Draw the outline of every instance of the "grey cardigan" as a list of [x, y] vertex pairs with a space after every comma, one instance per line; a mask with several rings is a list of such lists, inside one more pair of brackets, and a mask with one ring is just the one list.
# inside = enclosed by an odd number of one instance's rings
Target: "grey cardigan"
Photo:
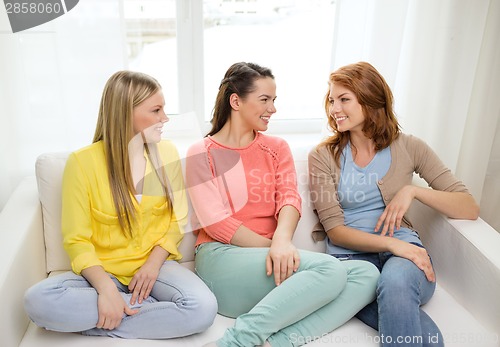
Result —
[[[404, 186], [412, 183], [413, 174], [416, 173], [427, 182], [430, 187], [437, 190], [452, 192], [469, 192], [464, 184], [453, 175], [429, 146], [425, 142], [414, 136], [401, 133], [395, 141], [390, 145], [391, 157], [391, 164], [387, 174], [376, 183], [386, 205], [390, 202], [396, 193]], [[308, 159], [309, 175], [309, 183], [311, 195], [311, 199], [320, 221], [312, 231], [314, 240], [324, 240], [326, 236], [325, 232], [339, 225], [344, 225], [344, 214], [337, 197], [337, 192], [340, 175], [340, 168], [336, 163], [332, 154], [326, 146], [320, 145], [309, 153]], [[412, 229], [411, 223], [405, 215], [401, 225]]]

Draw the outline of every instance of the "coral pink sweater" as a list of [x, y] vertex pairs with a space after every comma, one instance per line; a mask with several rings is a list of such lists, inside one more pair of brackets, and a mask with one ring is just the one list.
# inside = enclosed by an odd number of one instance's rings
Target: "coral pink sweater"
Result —
[[198, 232], [196, 245], [214, 241], [228, 244], [241, 224], [263, 236], [271, 239], [277, 226], [277, 219], [280, 209], [286, 205], [294, 206], [301, 214], [301, 199], [297, 190], [296, 173], [292, 155], [288, 144], [282, 139], [257, 133], [254, 140], [247, 146], [242, 148], [229, 148], [208, 137], [189, 147], [186, 163], [186, 184], [193, 208], [192, 228]]

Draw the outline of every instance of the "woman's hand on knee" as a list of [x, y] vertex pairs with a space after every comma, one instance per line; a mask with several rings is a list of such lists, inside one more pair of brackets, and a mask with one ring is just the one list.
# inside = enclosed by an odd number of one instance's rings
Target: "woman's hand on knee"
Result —
[[278, 286], [295, 272], [297, 271], [300, 264], [300, 256], [298, 251], [291, 241], [281, 241], [273, 240], [268, 254], [266, 258], [266, 272], [268, 276], [274, 273], [275, 284]]
[[411, 261], [421, 270], [425, 273], [427, 280], [431, 282], [435, 282], [435, 275], [431, 261], [426, 249], [394, 238], [393, 247], [390, 247], [390, 251], [395, 255], [400, 257], [405, 258]]
[[134, 305], [136, 301], [140, 304], [149, 296], [155, 283], [157, 279], [159, 274], [159, 270], [155, 266], [151, 266], [147, 261], [136, 273], [133, 277], [128, 287], [128, 288], [132, 293], [130, 304]]
[[95, 327], [110, 330], [117, 328], [121, 323], [123, 317], [123, 313], [128, 315], [132, 315], [138, 312], [138, 310], [131, 309], [127, 304], [120, 294], [116, 288], [113, 290], [106, 291], [98, 294], [98, 321]]

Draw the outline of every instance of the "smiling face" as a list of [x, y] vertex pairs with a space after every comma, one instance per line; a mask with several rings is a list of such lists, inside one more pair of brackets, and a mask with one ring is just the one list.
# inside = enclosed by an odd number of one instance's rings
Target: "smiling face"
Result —
[[330, 83], [329, 96], [328, 94], [329, 108], [329, 117], [331, 117], [335, 125], [336, 130], [340, 132], [351, 131], [362, 131], [363, 126], [365, 119], [362, 106], [360, 105], [356, 96], [352, 91], [339, 84], [334, 83]]
[[160, 90], [148, 98], [138, 105], [133, 108], [133, 126], [134, 134], [143, 133], [147, 143], [156, 143], [160, 141], [162, 132], [163, 124], [169, 120], [164, 110], [165, 100], [162, 91]]
[[276, 97], [276, 84], [273, 78], [267, 77], [256, 79], [254, 83], [254, 91], [249, 93], [246, 97], [242, 98], [235, 94], [232, 95], [232, 107], [239, 112], [242, 125], [256, 131], [266, 131], [271, 117], [276, 111], [274, 104]]

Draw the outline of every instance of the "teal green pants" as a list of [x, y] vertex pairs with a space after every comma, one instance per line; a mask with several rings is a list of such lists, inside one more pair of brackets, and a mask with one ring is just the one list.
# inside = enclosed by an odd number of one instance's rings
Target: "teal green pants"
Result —
[[245, 248], [214, 242], [199, 245], [196, 257], [196, 272], [215, 294], [218, 302], [218, 312], [225, 316], [236, 318], [234, 326], [226, 330], [224, 336], [216, 342], [218, 347], [245, 347], [262, 345], [266, 340], [274, 347], [299, 346], [332, 331], [346, 322], [365, 306], [375, 299], [375, 290], [379, 272], [374, 265], [368, 262], [354, 260], [341, 262], [334, 257], [326, 254], [300, 250], [300, 265], [298, 271], [277, 287], [274, 282], [274, 275], [266, 276], [265, 261], [269, 248]]

